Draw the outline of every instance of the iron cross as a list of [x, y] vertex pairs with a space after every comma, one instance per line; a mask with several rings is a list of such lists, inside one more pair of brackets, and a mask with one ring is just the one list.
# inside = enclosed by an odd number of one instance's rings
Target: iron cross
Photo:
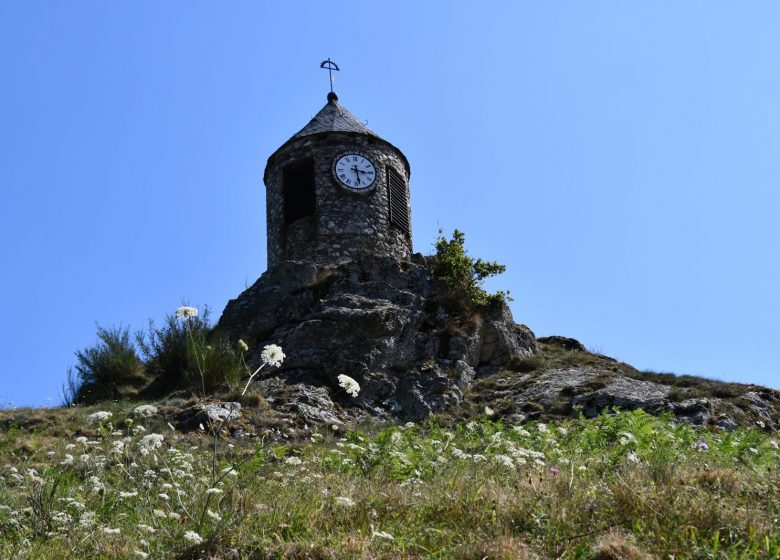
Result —
[[329, 73], [330, 91], [333, 92], [333, 80], [332, 71], [340, 71], [340, 70], [337, 64], [329, 59], [324, 61], [320, 64], [320, 68], [328, 69]]

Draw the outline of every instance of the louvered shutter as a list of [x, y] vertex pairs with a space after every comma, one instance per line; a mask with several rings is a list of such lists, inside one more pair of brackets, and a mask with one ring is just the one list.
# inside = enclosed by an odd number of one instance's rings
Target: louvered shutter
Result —
[[390, 223], [399, 228], [408, 235], [410, 234], [410, 223], [405, 184], [401, 176], [392, 169], [388, 168], [387, 175], [388, 195], [389, 199]]
[[315, 209], [314, 164], [313, 159], [309, 158], [285, 167], [283, 175], [284, 219], [287, 224], [314, 213]]

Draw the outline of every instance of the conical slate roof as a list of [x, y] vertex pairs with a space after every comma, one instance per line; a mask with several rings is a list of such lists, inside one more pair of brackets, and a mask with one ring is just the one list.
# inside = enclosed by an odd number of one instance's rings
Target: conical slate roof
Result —
[[377, 134], [368, 128], [351, 113], [338, 102], [338, 96], [332, 92], [328, 94], [328, 102], [307, 125], [290, 139], [294, 139], [310, 135], [329, 132], [350, 132], [366, 134], [380, 138]]
[[296, 140], [310, 136], [335, 132], [343, 132], [363, 134], [376, 138], [398, 152], [404, 163], [408, 175], [410, 171], [409, 163], [404, 154], [395, 146], [381, 137], [370, 129], [338, 102], [338, 96], [333, 92], [329, 92], [327, 98], [327, 103], [311, 120], [306, 126], [290, 138], [269, 157], [264, 177], [268, 174], [269, 166], [273, 165], [276, 157], [287, 146]]

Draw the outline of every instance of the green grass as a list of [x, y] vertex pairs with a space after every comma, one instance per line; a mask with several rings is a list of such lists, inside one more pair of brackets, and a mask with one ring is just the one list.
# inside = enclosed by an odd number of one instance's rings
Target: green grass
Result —
[[[249, 440], [226, 440], [206, 432], [184, 434], [173, 431], [162, 418], [132, 418], [130, 403], [111, 404], [112, 425], [85, 425], [85, 417], [96, 408], [3, 413], [0, 424], [0, 558], [14, 558], [192, 558], [491, 558], [608, 559], [612, 558], [739, 559], [780, 558], [780, 499], [779, 454], [775, 438], [753, 429], [741, 429], [731, 433], [701, 431], [638, 411], [551, 424], [504, 425], [485, 419], [443, 428], [435, 419], [423, 425], [371, 426], [344, 433], [322, 428], [306, 440], [291, 442], [278, 436]], [[165, 437], [162, 446], [143, 455], [141, 440], [152, 432]], [[186, 541], [185, 533], [195, 531], [204, 541], [198, 544]]]

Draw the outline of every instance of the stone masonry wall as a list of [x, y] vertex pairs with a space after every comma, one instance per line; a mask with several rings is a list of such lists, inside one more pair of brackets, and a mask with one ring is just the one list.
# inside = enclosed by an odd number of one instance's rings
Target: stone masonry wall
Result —
[[[301, 138], [290, 143], [269, 162], [266, 174], [266, 198], [268, 238], [268, 266], [269, 270], [286, 260], [308, 260], [321, 263], [337, 262], [356, 258], [363, 255], [393, 256], [401, 260], [408, 260], [412, 253], [412, 237], [389, 223], [389, 206], [386, 168], [390, 167], [405, 180], [407, 208], [411, 217], [410, 199], [408, 187], [409, 175], [403, 158], [396, 148], [381, 140], [367, 135], [334, 132]], [[283, 192], [282, 176], [285, 166], [306, 157], [313, 157], [315, 166], [315, 191], [316, 207], [314, 216], [301, 219], [288, 225], [284, 225]], [[367, 192], [353, 192], [340, 187], [332, 173], [333, 163], [340, 154], [352, 151], [362, 153], [370, 158], [376, 167], [377, 176], [374, 186]]]

